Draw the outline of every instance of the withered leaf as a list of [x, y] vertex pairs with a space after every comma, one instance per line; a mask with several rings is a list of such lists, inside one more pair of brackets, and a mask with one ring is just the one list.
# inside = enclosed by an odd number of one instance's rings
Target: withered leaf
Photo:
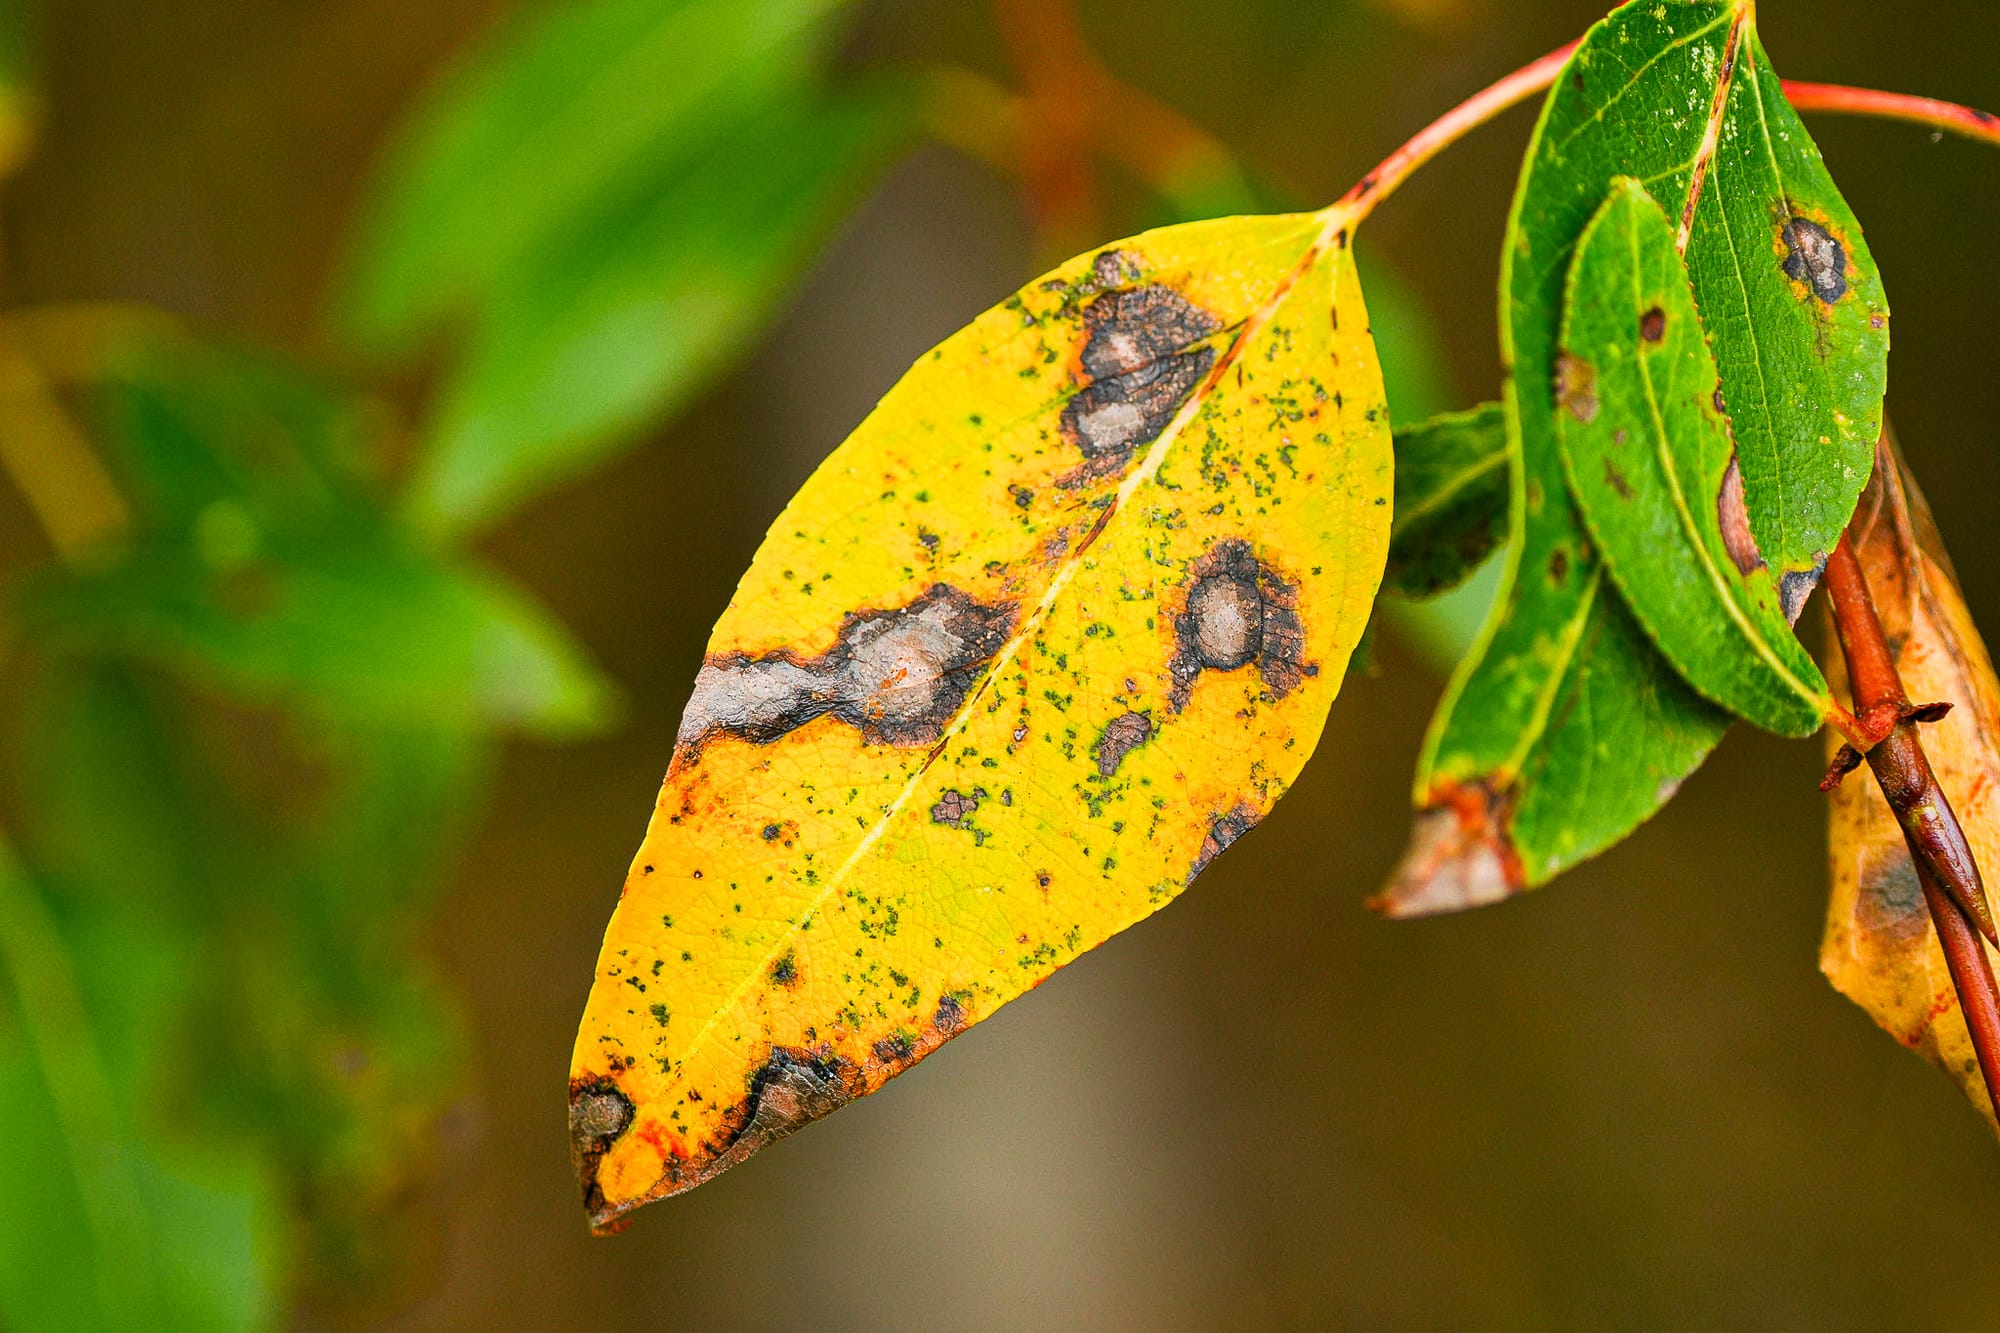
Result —
[[[1920, 703], [1950, 703], [1950, 713], [1923, 728], [1923, 745], [1980, 866], [2000, 868], [2000, 680], [1970, 615], [1922, 494], [1887, 434], [1849, 536], [1868, 582], [1906, 692]], [[1902, 830], [1876, 784], [1857, 774], [1832, 792], [1829, 845], [1832, 892], [1820, 959], [1821, 969], [1834, 986], [1865, 1009], [1885, 1031], [1948, 1072], [1991, 1124], [1995, 1118], [1953, 985]], [[1827, 654], [1829, 682], [1844, 696], [1848, 684], [1838, 650]]]

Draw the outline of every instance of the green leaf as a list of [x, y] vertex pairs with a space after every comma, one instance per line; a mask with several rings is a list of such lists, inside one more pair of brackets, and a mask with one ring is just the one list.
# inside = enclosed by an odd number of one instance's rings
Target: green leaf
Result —
[[497, 278], [468, 348], [448, 379], [408, 496], [412, 515], [424, 527], [457, 530], [486, 519], [534, 490], [600, 462], [647, 421], [679, 408], [729, 365], [762, 329], [824, 239], [906, 138], [911, 121], [907, 99], [887, 94], [838, 98], [791, 97], [748, 118], [668, 180], [592, 214], [539, 247], [508, 274]]
[[1679, 253], [1674, 225], [1640, 183], [1625, 177], [1584, 232], [1571, 269], [1558, 375], [1566, 390], [1557, 422], [1572, 494], [1625, 601], [1675, 668], [1707, 698], [1766, 729], [1801, 737], [1812, 734], [1834, 706], [1818, 668], [1791, 632], [1771, 572], [1752, 544], [1734, 446], [1721, 400], [1720, 379]]
[[1708, 753], [1728, 723], [1674, 674], [1608, 588], [1569, 499], [1555, 434], [1553, 386], [1563, 287], [1574, 245], [1615, 175], [1659, 176], [1663, 193], [1685, 192], [1727, 40], [1732, 8], [1726, 3], [1626, 5], [1592, 29], [1550, 90], [1525, 161], [1503, 250], [1501, 337], [1514, 462], [1507, 565], [1483, 638], [1461, 665], [1431, 726], [1417, 779], [1418, 818], [1411, 848], [1380, 904], [1396, 914], [1443, 910], [1496, 900], [1545, 880], [1630, 833]]
[[1693, 218], [1686, 260], [1721, 376], [1737, 446], [1752, 533], [1780, 586], [1787, 615], [1794, 619], [1848, 521], [1870, 473], [1882, 425], [1889, 345], [1889, 310], [1878, 270], [1856, 220], [1824, 165], [1818, 148], [1786, 98], [1751, 15], [1745, 27], [1713, 160]]
[[583, 735], [606, 724], [616, 695], [558, 623], [520, 593], [488, 573], [386, 540], [331, 546], [282, 546], [219, 569], [197, 551], [171, 545], [142, 548], [109, 569], [45, 574], [22, 587], [14, 605], [24, 629], [57, 647], [124, 654], [160, 663], [257, 701], [291, 700], [315, 712], [352, 721], [464, 729], [487, 726], [552, 737]]
[[136, 344], [119, 355], [98, 400], [101, 436], [140, 517], [137, 545], [79, 567], [32, 575], [13, 599], [25, 632], [59, 646], [139, 656], [263, 702], [286, 700], [348, 723], [465, 731], [487, 727], [566, 737], [602, 727], [616, 706], [615, 691], [562, 628], [531, 600], [467, 559], [429, 552], [388, 524], [367, 456], [370, 417], [364, 406], [269, 355], [176, 339]]
[[92, 406], [101, 437], [146, 531], [202, 542], [223, 557], [261, 528], [311, 536], [370, 523], [380, 506], [380, 491], [369, 458], [369, 415], [355, 400], [276, 355], [244, 347], [211, 345], [184, 338], [149, 335], [113, 349]]
[[[1507, 401], [1516, 465], [1504, 583], [1480, 643], [1462, 665], [1431, 727], [1417, 781], [1419, 825], [1409, 854], [1381, 903], [1390, 912], [1441, 911], [1508, 896], [1614, 844], [1660, 807], [1719, 741], [1729, 718], [1694, 692], [1649, 642], [1604, 574], [1571, 501], [1556, 436], [1558, 323], [1573, 247], [1616, 176], [1632, 175], [1666, 200], [1697, 199], [1686, 260], [1737, 428], [1751, 529], [1780, 543], [1765, 551], [1789, 609], [1811, 588], [1811, 551], [1835, 536], [1866, 473], [1866, 445], [1880, 419], [1887, 317], [1864, 245], [1806, 133], [1776, 89], [1745, 2], [1649, 0], [1623, 6], [1589, 32], [1546, 99], [1514, 201], [1503, 259], [1502, 356], [1510, 367]], [[1842, 250], [1848, 292], [1868, 336], [1836, 341], [1828, 308], [1786, 271], [1821, 272], [1792, 262], [1783, 236], [1792, 216], [1818, 217]], [[1846, 418], [1839, 432], [1797, 428], [1829, 411]], [[1781, 296], [1795, 307], [1770, 325], [1745, 313], [1769, 310]], [[1789, 485], [1799, 468], [1826, 470], [1811, 488]], [[1770, 415], [1734, 411], [1751, 400], [1772, 404]], [[1706, 144], [1716, 152], [1695, 192]], [[1733, 82], [1718, 100], [1718, 81], [1734, 69]], [[1797, 455], [1809, 435], [1814, 460]]]
[[233, 713], [217, 728], [213, 705], [192, 706], [164, 681], [117, 664], [40, 661], [23, 699], [23, 791], [33, 795], [22, 826], [24, 855], [60, 900], [90, 909], [76, 935], [79, 977], [102, 1027], [118, 1035], [104, 1059], [113, 1082], [142, 1077], [130, 1053], [152, 1060], [153, 1100], [177, 1111], [177, 1145], [219, 1147], [230, 1161], [279, 1163], [304, 1218], [260, 1227], [261, 1245], [296, 1229], [322, 1279], [350, 1287], [379, 1280], [408, 1251], [383, 1229], [418, 1224], [403, 1193], [432, 1150], [426, 1129], [460, 1092], [464, 1037], [456, 1008], [412, 943], [436, 873], [441, 837], [462, 826], [490, 743], [452, 730], [299, 727], [267, 714]]
[[268, 1173], [252, 1153], [201, 1149], [166, 1132], [145, 1114], [164, 1049], [160, 1030], [187, 978], [185, 959], [158, 933], [122, 928], [103, 914], [60, 916], [9, 850], [0, 844], [0, 1123], [8, 1126], [8, 1151], [0, 1156], [0, 1318], [17, 1330], [265, 1327], [275, 1315], [274, 1191]]
[[1396, 475], [1391, 541], [1383, 590], [1414, 598], [1428, 598], [1460, 585], [1483, 564], [1506, 532], [1509, 457], [1503, 409], [1495, 403], [1447, 414], [1395, 433]]
[[338, 322], [351, 341], [384, 354], [406, 353], [443, 319], [477, 301], [537, 244], [593, 207], [605, 196], [669, 173], [720, 136], [717, 108], [753, 105], [796, 83], [816, 61], [826, 20], [845, 0], [574, 0], [534, 7], [501, 26], [442, 79], [400, 136], [366, 208], [339, 301]]

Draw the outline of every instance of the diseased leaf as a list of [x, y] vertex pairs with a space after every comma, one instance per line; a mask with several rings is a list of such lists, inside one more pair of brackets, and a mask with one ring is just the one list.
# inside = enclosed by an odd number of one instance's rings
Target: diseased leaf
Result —
[[1716, 369], [1679, 253], [1673, 224], [1637, 180], [1623, 178], [1586, 229], [1572, 265], [1557, 374], [1572, 388], [1556, 418], [1572, 495], [1625, 602], [1675, 669], [1706, 698], [1771, 731], [1809, 736], [1832, 708], [1824, 680], [1780, 608], [1777, 584], [1750, 537], [1741, 482]]
[[[1516, 463], [1506, 577], [1480, 644], [1462, 665], [1431, 727], [1416, 782], [1417, 824], [1409, 854], [1378, 904], [1393, 914], [1445, 911], [1496, 900], [1537, 884], [1617, 842], [1660, 807], [1721, 738], [1729, 718], [1691, 689], [1654, 649], [1605, 575], [1569, 498], [1554, 418], [1566, 388], [1558, 377], [1558, 315], [1574, 245], [1616, 176], [1636, 176], [1658, 199], [1695, 201], [1685, 259], [1735, 424], [1749, 520], [1791, 610], [1811, 591], [1813, 553], [1831, 544], [1867, 471], [1867, 448], [1878, 424], [1887, 346], [1886, 305], [1858, 229], [1768, 66], [1746, 0], [1642, 0], [1622, 7], [1589, 32], [1546, 99], [1515, 198], [1503, 260], [1502, 344]], [[1796, 261], [1784, 235], [1793, 217], [1815, 222], [1841, 251], [1842, 290], [1834, 291], [1831, 250], [1806, 233], [1818, 260]], [[1793, 487], [1800, 470], [1836, 476]]]
[[1394, 514], [1383, 590], [1414, 598], [1430, 597], [1458, 586], [1487, 559], [1506, 532], [1509, 457], [1503, 408], [1496, 403], [1438, 417], [1395, 433], [1396, 464]]
[[922, 358], [781, 514], [719, 624], [686, 711], [659, 803], [610, 925], [571, 1068], [573, 1158], [594, 1225], [608, 1228], [643, 1202], [687, 1189], [882, 1082], [1174, 895], [1267, 812], [1312, 751], [1377, 587], [1388, 540], [1392, 453], [1381, 384], [1347, 244], [1348, 213], [1233, 219], [1157, 230], [1072, 261], [998, 305]]
[[827, 18], [843, 0], [574, 0], [534, 7], [505, 22], [438, 85], [395, 145], [366, 211], [340, 298], [339, 322], [351, 341], [383, 353], [406, 353], [442, 320], [475, 302], [538, 244], [606, 200], [670, 176], [730, 127], [716, 108], [757, 106], [781, 90], [794, 89], [814, 63]]
[[831, 100], [796, 94], [752, 115], [667, 180], [591, 214], [552, 237], [526, 261], [496, 276], [468, 348], [445, 384], [409, 493], [410, 509], [423, 526], [453, 531], [486, 519], [533, 490], [598, 463], [649, 418], [678, 408], [722, 370], [775, 312], [781, 295], [908, 133], [909, 105], [886, 92]]
[[1739, 0], [1739, 11], [1748, 14], [1704, 189], [1700, 190], [1685, 257], [1725, 389], [1756, 545], [1778, 579], [1787, 616], [1796, 617], [1855, 507], [1881, 435], [1889, 342], [1889, 311], [1881, 279], [1858, 222], [1823, 164], [1818, 147], [1783, 94], [1781, 80], [1762, 44], [1751, 4]]
[[[1862, 565], [1899, 674], [1912, 700], [1950, 703], [1951, 713], [1923, 730], [1924, 748], [1980, 866], [2000, 866], [2000, 680], [1965, 603], [1924, 498], [1886, 435], [1852, 530], [1854, 552]], [[1862, 1006], [1885, 1031], [1950, 1074], [1991, 1125], [1995, 1119], [1954, 986], [1900, 827], [1876, 784], [1859, 774], [1833, 791], [1829, 816], [1832, 893], [1820, 956], [1820, 968], [1838, 990]], [[1846, 693], [1844, 661], [1836, 648], [1827, 655], [1836, 689]], [[2000, 956], [1987, 945], [1989, 959], [2000, 967]]]

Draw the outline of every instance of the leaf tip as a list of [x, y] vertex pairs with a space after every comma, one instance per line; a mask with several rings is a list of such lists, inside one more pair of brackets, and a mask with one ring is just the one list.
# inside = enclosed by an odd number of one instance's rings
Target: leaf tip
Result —
[[1382, 891], [1368, 901], [1369, 909], [1396, 920], [1460, 911], [1505, 900], [1527, 888], [1519, 857], [1500, 826], [1499, 799], [1485, 783], [1466, 786], [1451, 785], [1433, 793], [1430, 804], [1417, 812], [1408, 849]]

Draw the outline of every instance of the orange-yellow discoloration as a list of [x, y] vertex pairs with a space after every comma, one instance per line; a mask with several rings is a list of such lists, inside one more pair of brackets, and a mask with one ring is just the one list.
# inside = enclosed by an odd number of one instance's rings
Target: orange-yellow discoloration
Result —
[[[1365, 311], [1337, 218], [1324, 214], [1195, 224], [1150, 233], [1073, 261], [994, 308], [921, 360], [780, 515], [721, 620], [652, 820], [609, 928], [572, 1063], [573, 1143], [592, 1223], [606, 1229], [639, 1204], [686, 1189], [885, 1080], [1173, 896], [1276, 801], [1311, 752], [1371, 605], [1387, 550], [1390, 431]], [[1225, 573], [1237, 582], [1190, 599], [1201, 579]]]
[[[1971, 618], [1922, 496], [1892, 446], [1884, 443], [1858, 511], [1854, 543], [1908, 695], [1921, 703], [1951, 703], [1950, 713], [1923, 728], [1923, 745], [1980, 867], [2000, 867], [2000, 680]], [[1899, 824], [1873, 781], [1856, 774], [1833, 791], [1830, 823], [1832, 895], [1819, 963], [1834, 986], [1866, 1009], [1887, 1032], [1949, 1073], [1992, 1124], [1994, 1116], [1955, 989]], [[1846, 686], [1838, 651], [1828, 654], [1830, 683], [1844, 694]]]

